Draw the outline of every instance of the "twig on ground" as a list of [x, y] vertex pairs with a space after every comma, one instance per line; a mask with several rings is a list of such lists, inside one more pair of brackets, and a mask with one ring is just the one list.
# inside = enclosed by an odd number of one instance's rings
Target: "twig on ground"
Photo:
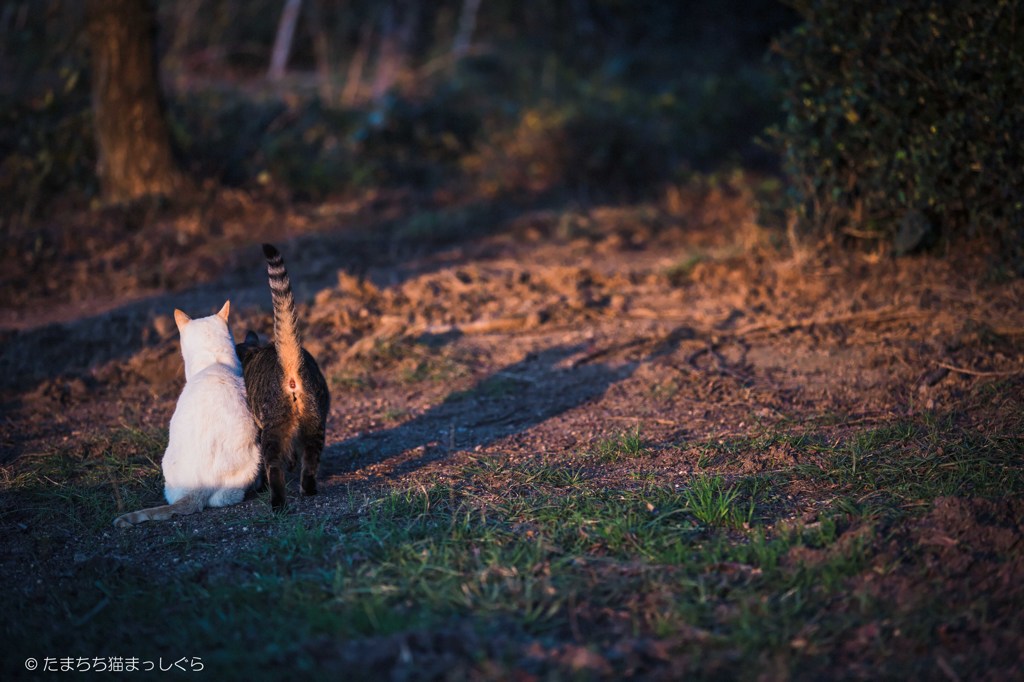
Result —
[[760, 323], [741, 328], [731, 332], [725, 331], [719, 332], [723, 335], [740, 336], [757, 333], [775, 333], [810, 327], [852, 322], [884, 322], [920, 318], [933, 316], [933, 313], [926, 311], [900, 312], [902, 311], [882, 310], [871, 310], [828, 317], [821, 317], [804, 320], [791, 320], [774, 323]]
[[80, 618], [74, 622], [74, 627], [81, 627], [90, 621], [101, 611], [109, 605], [110, 601], [109, 597], [104, 596], [93, 608]]
[[450, 333], [471, 334], [485, 334], [517, 331], [524, 328], [534, 327], [540, 324], [539, 317], [535, 315], [520, 315], [488, 319], [481, 319], [460, 323], [429, 325], [415, 325], [404, 331], [404, 336], [413, 336], [421, 334], [432, 334], [437, 335]]
[[1024, 369], [1020, 369], [1003, 371], [983, 371], [960, 367], [942, 362], [938, 362], [939, 367], [946, 369], [950, 371], [972, 376], [988, 377], [1012, 376], [1024, 373]]
[[921, 379], [920, 383], [922, 387], [931, 387], [938, 383], [948, 375], [950, 370], [946, 367], [940, 367], [929, 372]]
[[675, 426], [679, 424], [680, 420], [672, 420], [650, 417], [635, 417], [610, 415], [612, 416], [604, 416], [605, 419], [634, 422], [638, 423], [642, 421], [645, 422], [650, 422], [661, 425], [671, 426]]
[[115, 478], [112, 471], [109, 476], [111, 486], [112, 486], [114, 498], [115, 498], [117, 513], [120, 514], [124, 512], [124, 504]]

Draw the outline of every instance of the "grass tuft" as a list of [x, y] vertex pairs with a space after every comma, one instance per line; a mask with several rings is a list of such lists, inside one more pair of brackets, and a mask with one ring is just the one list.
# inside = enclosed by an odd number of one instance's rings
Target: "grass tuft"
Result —
[[633, 430], [619, 433], [614, 436], [599, 441], [596, 445], [595, 453], [603, 462], [615, 462], [625, 459], [641, 457], [649, 455], [650, 451], [641, 434], [641, 429], [638, 424]]
[[727, 487], [720, 476], [699, 475], [690, 480], [690, 487], [685, 490], [684, 497], [688, 511], [704, 524], [711, 527], [725, 526], [748, 527], [754, 515], [755, 503], [752, 494], [747, 505], [741, 505], [741, 491], [739, 486], [735, 485]]

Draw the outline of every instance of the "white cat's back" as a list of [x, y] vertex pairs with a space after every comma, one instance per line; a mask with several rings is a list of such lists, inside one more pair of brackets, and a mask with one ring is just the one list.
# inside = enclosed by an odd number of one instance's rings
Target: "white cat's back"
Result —
[[169, 444], [163, 460], [166, 499], [172, 504], [190, 490], [201, 489], [213, 491], [237, 486], [241, 492], [256, 479], [259, 465], [259, 453], [256, 427], [246, 405], [244, 380], [229, 366], [215, 364], [204, 369], [187, 382], [180, 397], [169, 427]]

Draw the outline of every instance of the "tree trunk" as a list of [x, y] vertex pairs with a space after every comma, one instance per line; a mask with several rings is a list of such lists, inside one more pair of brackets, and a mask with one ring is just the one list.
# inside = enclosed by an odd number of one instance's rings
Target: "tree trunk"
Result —
[[318, 93], [322, 103], [331, 106], [336, 105], [335, 98], [335, 80], [332, 74], [334, 61], [321, 4], [323, 0], [314, 0], [308, 4], [307, 16], [308, 26], [313, 38], [313, 48], [315, 59], [318, 84]]
[[185, 186], [184, 178], [178, 168], [171, 150], [169, 133], [160, 96], [155, 50], [156, 15], [149, 0], [89, 0], [87, 7], [87, 28], [91, 57], [92, 100], [98, 156], [97, 172], [104, 201], [111, 203], [127, 202], [149, 195], [169, 195]]
[[461, 59], [468, 53], [476, 22], [478, 11], [482, 0], [463, 0], [462, 10], [460, 16], [457, 32], [453, 41], [453, 45], [451, 53], [454, 61]]
[[279, 23], [272, 51], [271, 62], [268, 71], [268, 79], [272, 81], [278, 81], [284, 76], [292, 44], [297, 21], [301, 8], [301, 0], [286, 0]]
[[341, 97], [342, 105], [352, 107], [360, 100], [360, 93], [362, 88], [363, 72], [369, 53], [372, 48], [373, 33], [375, 18], [371, 17], [364, 24], [360, 32], [360, 38], [356, 51], [350, 61], [348, 66], [345, 84]]
[[381, 17], [381, 35], [372, 87], [372, 97], [375, 104], [380, 105], [388, 91], [396, 84], [402, 73], [418, 20], [419, 4], [394, 0], [385, 5]]

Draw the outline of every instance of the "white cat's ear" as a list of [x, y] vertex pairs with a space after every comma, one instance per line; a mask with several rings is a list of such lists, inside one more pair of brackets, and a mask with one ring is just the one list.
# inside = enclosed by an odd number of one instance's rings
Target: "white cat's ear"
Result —
[[185, 313], [179, 309], [175, 309], [174, 314], [175, 321], [180, 332], [192, 319]]
[[228, 299], [224, 304], [220, 311], [216, 314], [226, 323], [228, 320], [230, 308], [230, 302]]

